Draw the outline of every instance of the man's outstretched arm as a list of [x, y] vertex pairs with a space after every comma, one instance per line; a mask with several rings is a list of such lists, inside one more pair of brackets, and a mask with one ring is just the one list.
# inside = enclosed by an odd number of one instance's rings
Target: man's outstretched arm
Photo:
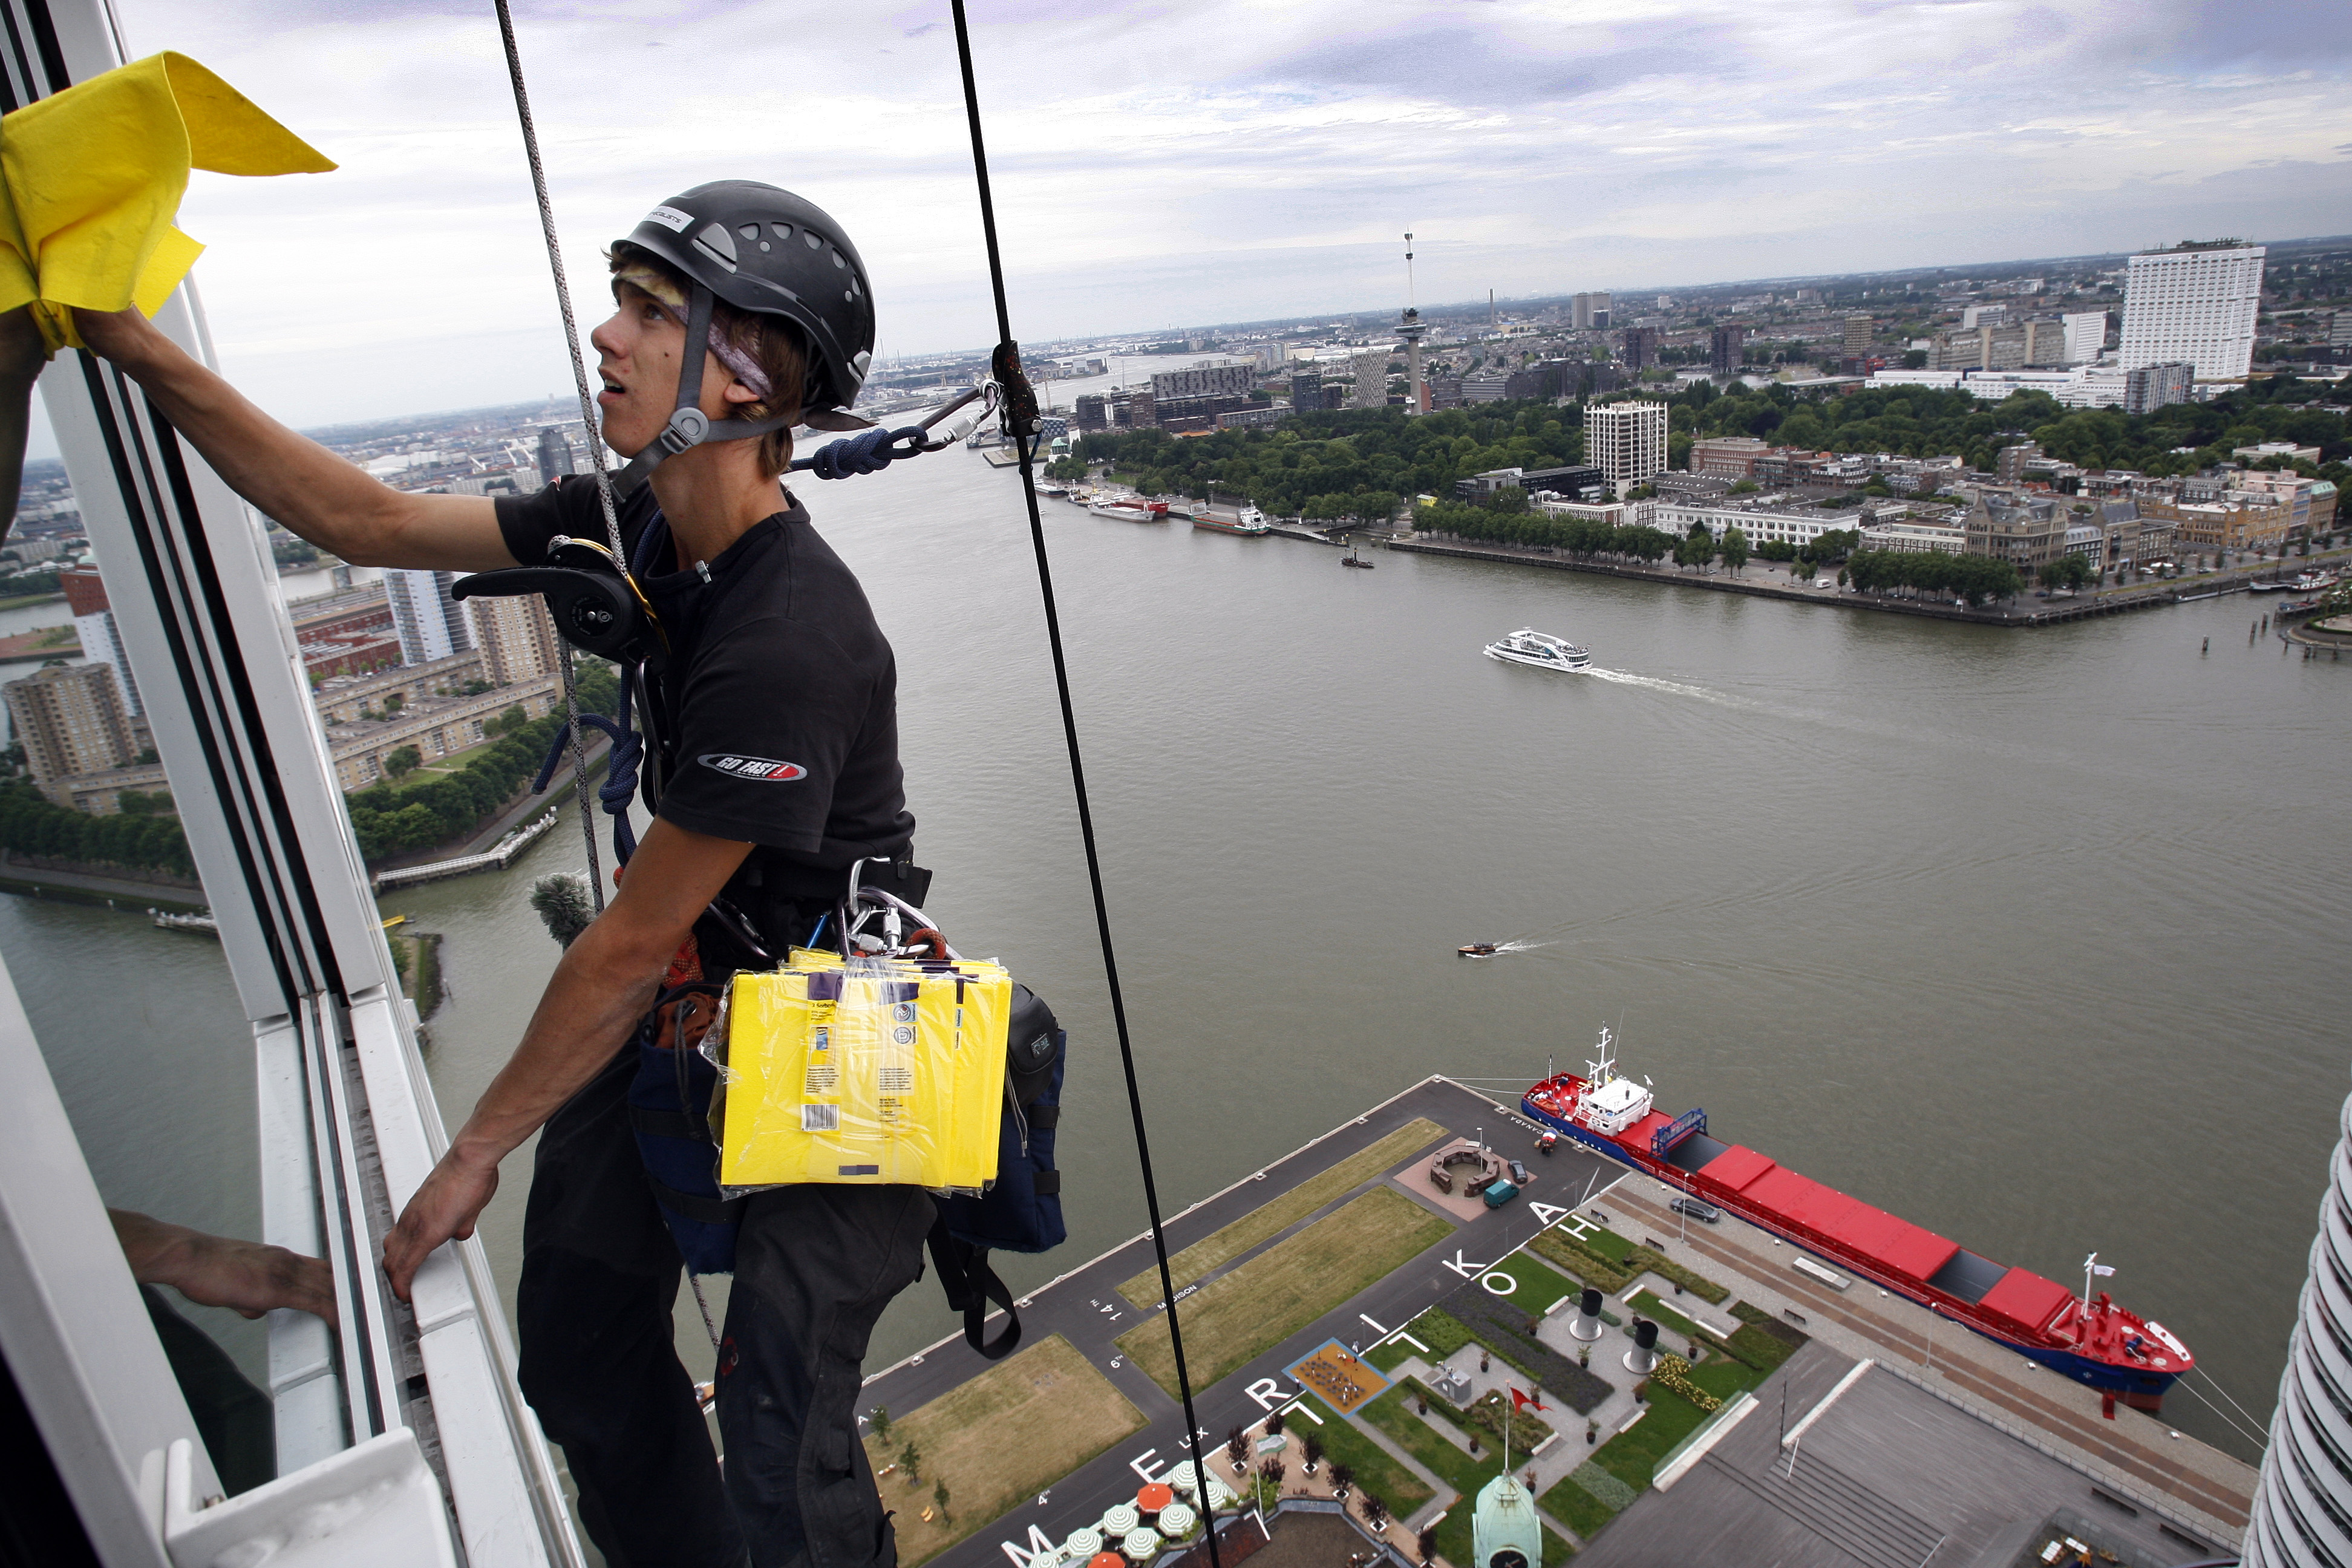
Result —
[[406, 1300], [414, 1274], [432, 1250], [447, 1239], [468, 1237], [498, 1185], [498, 1165], [612, 1059], [654, 1002], [665, 970], [696, 919], [750, 853], [751, 845], [695, 833], [656, 817], [631, 861], [614, 902], [567, 948], [520, 1044], [385, 1239], [383, 1264], [395, 1292]]
[[398, 492], [265, 414], [133, 309], [112, 314], [76, 310], [76, 326], [89, 347], [130, 374], [230, 487], [271, 519], [347, 562], [362, 565], [481, 571], [516, 564], [503, 542], [492, 502], [487, 498]]

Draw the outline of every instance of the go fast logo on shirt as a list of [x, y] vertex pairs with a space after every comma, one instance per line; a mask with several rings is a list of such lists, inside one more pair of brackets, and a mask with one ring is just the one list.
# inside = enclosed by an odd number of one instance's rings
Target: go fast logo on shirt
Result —
[[702, 764], [731, 777], [757, 782], [791, 782], [807, 777], [807, 769], [798, 764], [769, 759], [725, 753], [703, 754], [697, 760]]

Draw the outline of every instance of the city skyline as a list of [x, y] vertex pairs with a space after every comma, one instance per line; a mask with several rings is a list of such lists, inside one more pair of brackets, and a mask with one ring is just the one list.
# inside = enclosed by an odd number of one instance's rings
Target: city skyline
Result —
[[[1019, 337], [1034, 340], [1196, 321], [1305, 317], [1402, 303], [1402, 232], [1416, 232], [1421, 299], [1455, 300], [1945, 264], [1958, 257], [2119, 253], [2194, 234], [2305, 235], [2352, 230], [2352, 103], [2325, 80], [2328, 61], [2352, 50], [2352, 26], [2330, 8], [2311, 8], [2289, 50], [2193, 7], [1799, 5], [1766, 16], [1693, 0], [1660, 0], [1642, 14], [1566, 27], [1540, 5], [1201, 5], [1150, 14], [1107, 3], [1041, 13], [979, 6], [975, 38]], [[122, 0], [131, 52], [172, 47], [202, 59], [343, 165], [338, 174], [263, 183], [196, 175], [182, 226], [212, 247], [198, 269], [226, 368], [267, 406], [305, 425], [558, 392], [569, 382], [498, 43], [488, 15], [408, 3], [351, 8]], [[600, 315], [599, 248], [674, 189], [722, 174], [768, 173], [834, 210], [862, 245], [882, 304], [884, 356], [977, 345], [992, 334], [945, 6], [824, 14], [694, 1], [649, 32], [642, 19], [526, 5], [517, 18], [583, 324]], [[763, 114], [793, 127], [789, 158], [751, 152]], [[835, 82], [822, 117], [785, 83]]]

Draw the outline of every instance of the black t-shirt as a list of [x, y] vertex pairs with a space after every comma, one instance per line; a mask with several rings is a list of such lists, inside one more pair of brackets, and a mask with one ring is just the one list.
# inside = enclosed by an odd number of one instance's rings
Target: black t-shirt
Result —
[[[854, 574], [816, 533], [798, 501], [757, 524], [700, 571], [680, 570], [647, 485], [621, 505], [622, 534], [669, 641], [668, 656], [649, 661], [639, 722], [649, 737], [645, 796], [656, 816], [692, 831], [760, 846], [745, 875], [774, 898], [830, 900], [839, 896], [848, 867], [859, 858], [898, 858], [909, 848], [914, 823], [905, 805], [896, 725], [894, 656]], [[549, 541], [560, 534], [601, 542], [608, 538], [593, 479], [560, 479], [533, 496], [495, 502], [507, 549], [521, 563], [543, 563]], [[651, 559], [641, 549], [647, 530], [657, 528]]]

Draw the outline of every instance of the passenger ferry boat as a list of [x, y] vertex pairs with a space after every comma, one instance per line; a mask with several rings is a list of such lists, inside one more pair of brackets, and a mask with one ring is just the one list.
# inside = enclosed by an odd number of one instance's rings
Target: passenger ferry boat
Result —
[[1748, 1221], [1802, 1250], [1946, 1317], [2071, 1379], [2153, 1413], [2172, 1384], [2193, 1365], [2192, 1354], [2169, 1331], [2114, 1303], [2105, 1291], [2083, 1295], [2025, 1268], [2000, 1265], [1950, 1240], [1780, 1166], [1767, 1155], [1709, 1137], [1706, 1111], [1696, 1109], [1671, 1117], [1654, 1109], [1653, 1089], [1615, 1073], [1609, 1030], [1601, 1029], [1598, 1055], [1584, 1076], [1559, 1073], [1527, 1089], [1520, 1109], [1539, 1125]]
[[1213, 514], [1204, 507], [1190, 513], [1193, 528], [1248, 536], [1263, 536], [1270, 533], [1270, 525], [1262, 511], [1253, 505], [1244, 505], [1236, 519], [1231, 521]]
[[1525, 627], [1486, 647], [1486, 656], [1500, 660], [1547, 668], [1578, 670], [1587, 668], [1591, 661], [1586, 649], [1563, 639]]

